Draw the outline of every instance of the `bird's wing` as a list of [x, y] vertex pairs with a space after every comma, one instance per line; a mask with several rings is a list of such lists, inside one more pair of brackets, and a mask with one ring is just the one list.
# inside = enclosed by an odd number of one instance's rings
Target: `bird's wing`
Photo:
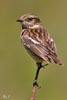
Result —
[[[62, 63], [58, 58], [57, 53], [57, 49], [54, 41], [50, 36], [49, 32], [45, 29], [44, 28], [44, 33], [43, 31], [41, 35], [42, 37], [42, 41], [44, 44], [45, 45], [46, 43], [46, 46], [48, 50], [48, 53], [49, 51], [48, 57], [52, 58], [55, 63], [61, 65], [62, 65]], [[45, 39], [45, 42], [44, 41]]]
[[21, 40], [24, 46], [31, 50], [32, 52], [44, 60], [47, 61], [48, 64], [50, 61], [48, 57], [47, 57], [49, 53], [49, 50], [45, 47], [47, 46], [42, 45], [42, 43], [38, 40], [35, 38], [35, 39], [31, 37], [33, 36], [29, 36], [29, 32], [27, 31], [22, 31], [21, 34], [20, 38], [21, 36]]
[[48, 62], [52, 61], [50, 60], [51, 58], [55, 61], [54, 62], [59, 64], [60, 63], [58, 59], [57, 58], [57, 52], [55, 44], [52, 38], [50, 37], [48, 32], [46, 31], [40, 32], [42, 31], [38, 32], [40, 31], [38, 30], [37, 34], [35, 29], [35, 31], [33, 30], [25, 30], [21, 32], [21, 40], [25, 46], [29, 49], [35, 54], [40, 57], [44, 60]]

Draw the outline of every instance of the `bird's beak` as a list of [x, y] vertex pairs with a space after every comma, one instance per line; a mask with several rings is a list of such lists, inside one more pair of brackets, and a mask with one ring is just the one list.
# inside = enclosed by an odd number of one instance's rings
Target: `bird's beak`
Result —
[[15, 20], [18, 22], [23, 22], [23, 20], [19, 19]]

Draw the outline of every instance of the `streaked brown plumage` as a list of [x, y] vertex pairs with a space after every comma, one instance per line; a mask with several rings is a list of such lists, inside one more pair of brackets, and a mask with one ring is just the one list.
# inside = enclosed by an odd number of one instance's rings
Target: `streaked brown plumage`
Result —
[[53, 60], [56, 64], [62, 65], [62, 62], [58, 59], [56, 46], [53, 40], [50, 36], [48, 31], [45, 29], [41, 23], [40, 19], [36, 16], [30, 14], [26, 14], [26, 15], [20, 17], [20, 19], [16, 20], [21, 23], [23, 29], [20, 35], [21, 40], [23, 44], [29, 53], [35, 60], [38, 66], [40, 65], [38, 64], [40, 64], [42, 68], [42, 61], [46, 61], [47, 63], [51, 63], [52, 58]]

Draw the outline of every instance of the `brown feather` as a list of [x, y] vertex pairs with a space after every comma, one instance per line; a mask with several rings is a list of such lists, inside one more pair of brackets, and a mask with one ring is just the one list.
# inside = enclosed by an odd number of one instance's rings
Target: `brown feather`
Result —
[[[50, 38], [49, 34], [46, 30], [45, 32], [45, 29], [40, 29], [42, 28], [38, 29], [25, 29], [25, 30], [21, 32], [21, 39], [24, 45], [28, 48], [29, 48], [29, 51], [30, 49], [33, 53], [34, 54], [35, 54], [40, 57], [47, 62], [47, 63], [51, 61], [49, 58], [52, 58], [54, 61], [56, 63], [62, 65], [58, 62], [60, 62], [60, 59], [59, 61], [57, 57], [56, 46], [55, 48], [53, 44], [55, 44], [53, 40], [52, 42], [52, 38]], [[29, 39], [30, 38], [33, 40], [38, 42], [40, 44], [35, 44], [34, 42]]]

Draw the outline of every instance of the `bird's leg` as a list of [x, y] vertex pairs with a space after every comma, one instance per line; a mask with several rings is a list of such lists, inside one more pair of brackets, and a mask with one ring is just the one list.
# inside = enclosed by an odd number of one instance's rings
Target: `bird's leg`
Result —
[[37, 69], [34, 81], [33, 86], [34, 88], [35, 84], [38, 88], [39, 87], [37, 81], [40, 69], [44, 66], [41, 65], [43, 64], [39, 62], [35, 63], [37, 64]]
[[37, 65], [37, 69], [34, 82], [33, 81], [33, 85], [32, 98], [29, 100], [35, 100], [35, 94], [38, 86], [40, 88], [37, 82], [38, 77], [40, 69], [47, 65], [46, 63], [43, 67], [42, 63], [38, 62], [36, 63]]

